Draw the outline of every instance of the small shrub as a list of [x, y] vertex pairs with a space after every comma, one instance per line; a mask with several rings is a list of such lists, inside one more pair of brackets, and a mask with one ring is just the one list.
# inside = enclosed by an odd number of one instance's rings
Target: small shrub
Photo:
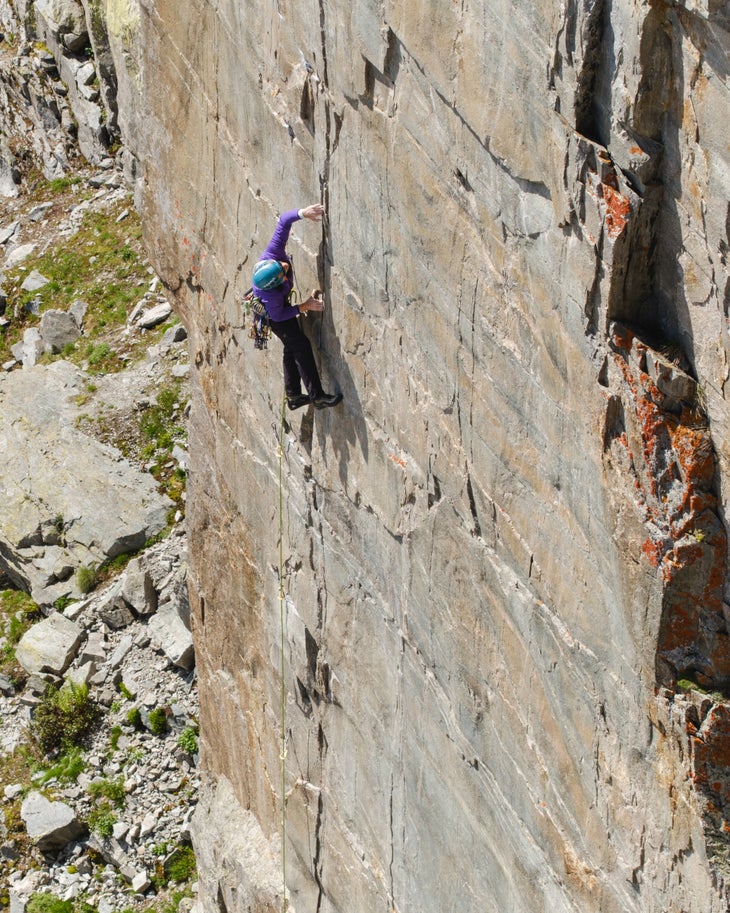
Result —
[[114, 780], [105, 779], [90, 784], [88, 791], [91, 796], [95, 798], [102, 797], [112, 803], [118, 808], [124, 807], [126, 796], [124, 789], [124, 783], [122, 779]]
[[[181, 902], [184, 898], [192, 897], [192, 893], [189, 886], [184, 889], [173, 891], [172, 894], [165, 899], [162, 899], [156, 907], [157, 913], [178, 913]], [[156, 883], [157, 879], [153, 877], [153, 883]]]
[[707, 694], [706, 690], [699, 685], [695, 682], [689, 679], [684, 678], [677, 681], [677, 687], [684, 691], [689, 691], [693, 690], [697, 691], [702, 694]]
[[7, 618], [5, 634], [11, 647], [18, 643], [25, 632], [41, 615], [39, 607], [27, 594], [19, 590], [5, 590], [0, 593], [0, 610]]
[[134, 695], [126, 685], [123, 681], [120, 681], [118, 687], [119, 692], [128, 700], [134, 700]]
[[8, 627], [7, 636], [10, 643], [14, 645], [17, 645], [28, 626], [23, 619], [13, 616], [10, 620]]
[[111, 752], [115, 752], [117, 750], [119, 739], [122, 733], [122, 730], [120, 726], [117, 725], [112, 727], [110, 735], [110, 746]]
[[143, 727], [140, 708], [134, 707], [127, 713], [126, 720], [127, 723], [137, 730], [141, 730]]
[[80, 183], [81, 179], [78, 175], [73, 175], [71, 176], [65, 176], [58, 178], [51, 179], [48, 183], [49, 189], [55, 193], [60, 193], [72, 186]]
[[73, 902], [70, 900], [62, 900], [54, 895], [49, 893], [33, 893], [29, 899], [26, 906], [26, 913], [73, 913]]
[[191, 727], [186, 727], [180, 734], [178, 737], [177, 743], [180, 748], [189, 754], [196, 754], [198, 750], [198, 742], [197, 733], [195, 729]]
[[97, 576], [97, 569], [92, 566], [80, 566], [76, 573], [76, 583], [80, 592], [85, 595], [93, 590], [96, 584]]
[[163, 708], [156, 708], [149, 713], [149, 727], [152, 733], [156, 735], [163, 735], [167, 730], [167, 717]]
[[86, 765], [79, 747], [75, 747], [70, 749], [67, 753], [60, 756], [54, 764], [45, 771], [39, 781], [41, 785], [46, 783], [53, 779], [57, 780], [62, 783], [70, 783], [76, 781], [80, 773], [85, 769]]
[[90, 346], [87, 352], [87, 361], [90, 367], [95, 367], [108, 358], [111, 353], [111, 346], [107, 343], [102, 343]]
[[88, 824], [90, 829], [102, 837], [107, 837], [111, 836], [114, 824], [117, 823], [117, 816], [110, 802], [105, 800], [97, 805], [90, 813], [88, 819]]
[[69, 752], [71, 748], [84, 745], [99, 723], [101, 712], [99, 707], [90, 699], [88, 686], [68, 681], [59, 689], [50, 684], [35, 710], [30, 725], [31, 734], [45, 754], [55, 751]]
[[173, 852], [164, 865], [164, 869], [165, 875], [169, 880], [177, 882], [186, 882], [195, 875], [196, 869], [196, 862], [194, 852], [191, 846], [187, 845], [180, 845]]

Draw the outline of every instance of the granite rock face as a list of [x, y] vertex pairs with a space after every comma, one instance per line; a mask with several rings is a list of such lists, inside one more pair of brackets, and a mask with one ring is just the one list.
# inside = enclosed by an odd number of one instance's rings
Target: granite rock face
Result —
[[[269, 910], [280, 832], [280, 608], [284, 619], [287, 850], [290, 909], [349, 910], [567, 911], [720, 913], [728, 908], [728, 642], [727, 530], [728, 414], [727, 226], [730, 173], [726, 140], [728, 14], [714, 1], [403, 4], [362, 0], [349, 5], [186, 1], [106, 2], [107, 39], [116, 64], [119, 121], [145, 217], [150, 254], [186, 325], [193, 362], [189, 497], [191, 609], [201, 701], [202, 760], [212, 783], [194, 825], [205, 911]], [[238, 301], [281, 210], [319, 200], [328, 210], [324, 225], [297, 224], [291, 241], [300, 288], [322, 287], [327, 310], [307, 321], [327, 386], [345, 393], [342, 407], [287, 415], [282, 442], [283, 518], [278, 522], [281, 367], [277, 341], [266, 354], [253, 349]], [[260, 849], [240, 872], [215, 835], [247, 833]], [[284, 598], [278, 581], [280, 528]]]

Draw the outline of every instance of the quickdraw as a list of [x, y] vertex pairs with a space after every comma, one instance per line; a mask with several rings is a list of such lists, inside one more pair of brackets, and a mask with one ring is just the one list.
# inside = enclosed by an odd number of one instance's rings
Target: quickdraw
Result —
[[246, 316], [252, 315], [251, 327], [249, 331], [249, 337], [254, 340], [254, 347], [259, 350], [263, 350], [267, 349], [268, 341], [271, 336], [271, 329], [267, 312], [263, 303], [258, 297], [254, 295], [253, 289], [249, 289], [243, 298]]
[[[253, 293], [253, 289], [249, 289], [243, 297], [243, 303], [245, 308], [244, 327], [245, 325], [245, 317], [252, 315], [251, 327], [249, 331], [249, 338], [254, 339], [254, 347], [259, 350], [266, 350], [272, 334], [269, 317], [263, 302]], [[292, 288], [287, 300], [287, 304], [294, 306], [298, 297], [297, 291]]]

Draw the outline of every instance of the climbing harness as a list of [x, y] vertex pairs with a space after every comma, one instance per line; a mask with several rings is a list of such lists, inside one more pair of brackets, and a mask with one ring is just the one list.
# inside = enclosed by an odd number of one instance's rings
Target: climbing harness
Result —
[[284, 571], [283, 550], [283, 450], [286, 409], [286, 396], [282, 400], [279, 433], [279, 564], [278, 572], [280, 623], [280, 676], [281, 680], [280, 735], [281, 785], [281, 849], [282, 871], [282, 913], [287, 912], [286, 863], [286, 759], [287, 755], [286, 734], [286, 693], [285, 676], [286, 672], [285, 655], [285, 596], [283, 578]]

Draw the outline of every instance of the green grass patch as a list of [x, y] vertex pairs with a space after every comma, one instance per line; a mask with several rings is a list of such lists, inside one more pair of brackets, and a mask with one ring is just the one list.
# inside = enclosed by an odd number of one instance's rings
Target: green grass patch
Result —
[[87, 822], [90, 829], [102, 837], [107, 837], [111, 836], [114, 824], [117, 823], [118, 817], [112, 805], [108, 800], [104, 800], [94, 807], [89, 814]]
[[55, 194], [60, 194], [72, 187], [81, 183], [81, 178], [77, 175], [70, 175], [52, 179], [48, 183], [48, 189]]
[[140, 418], [140, 429], [143, 437], [147, 442], [142, 452], [144, 457], [149, 458], [156, 455], [158, 451], [169, 453], [176, 442], [185, 438], [185, 429], [178, 421], [181, 405], [179, 401], [181, 385], [179, 381], [168, 384], [157, 393], [157, 403], [143, 412]]
[[[67, 310], [74, 300], [81, 299], [87, 303], [88, 309], [84, 318], [84, 336], [87, 342], [68, 347], [62, 355], [80, 364], [87, 359], [91, 370], [118, 371], [124, 364], [105, 336], [125, 324], [129, 312], [141, 295], [140, 288], [149, 281], [143, 244], [141, 222], [135, 210], [121, 202], [106, 210], [85, 213], [79, 231], [74, 236], [25, 261], [22, 268], [7, 270], [4, 286], [8, 296], [7, 315], [15, 314], [10, 327], [0, 334], [0, 359], [9, 360], [9, 347], [21, 338], [25, 328], [37, 324], [39, 317], [28, 312], [32, 301], [37, 302], [40, 313], [49, 308]], [[60, 200], [66, 192], [72, 200], [70, 190], [77, 181], [69, 176], [47, 183], [40, 189]], [[23, 291], [20, 287], [26, 276], [34, 268], [50, 281], [36, 292]], [[122, 222], [116, 222], [122, 208], [129, 208], [129, 214]], [[149, 339], [144, 339], [144, 349], [149, 345]]]
[[684, 691], [689, 691], [693, 690], [697, 691], [702, 694], [707, 694], [706, 690], [693, 681], [689, 679], [684, 678], [677, 681], [677, 687]]
[[[110, 734], [110, 753], [112, 754], [117, 751], [119, 740], [122, 734], [122, 729], [118, 724], [112, 727]], [[115, 710], [114, 705], [112, 705], [112, 710]]]
[[23, 673], [15, 660], [15, 649], [23, 635], [33, 623], [42, 617], [39, 607], [27, 594], [19, 590], [5, 590], [0, 592], [0, 630], [7, 640], [0, 649], [0, 671], [13, 679], [24, 677]]
[[167, 730], [167, 716], [163, 708], [156, 708], [149, 713], [149, 727], [151, 732], [156, 735], [163, 735]]
[[90, 784], [88, 791], [91, 796], [96, 799], [102, 798], [107, 800], [119, 809], [124, 806], [126, 797], [123, 779], [109, 780], [111, 779], [104, 779]]
[[76, 583], [80, 592], [86, 594], [92, 591], [96, 585], [97, 581], [97, 568], [94, 566], [80, 566], [76, 572]]
[[0, 757], [0, 788], [14, 784], [20, 784], [27, 788], [31, 785], [31, 776], [38, 768], [40, 761], [40, 756], [35, 746], [27, 744], [21, 744], [10, 753]]
[[184, 751], [192, 755], [197, 753], [198, 749], [198, 734], [196, 729], [192, 727], [186, 727], [179, 735], [177, 741], [178, 746]]
[[74, 905], [72, 900], [62, 900], [56, 896], [50, 893], [42, 893], [38, 892], [31, 895], [26, 906], [26, 913], [74, 913]]
[[126, 722], [136, 730], [140, 731], [144, 728], [143, 726], [140, 708], [134, 707], [128, 711], [126, 718]]
[[73, 783], [86, 768], [86, 764], [81, 750], [78, 746], [74, 746], [65, 754], [61, 755], [52, 765], [46, 768], [36, 782], [43, 786], [53, 779], [61, 783]]
[[30, 724], [30, 731], [33, 738], [45, 754], [55, 751], [68, 752], [71, 748], [85, 745], [88, 739], [98, 726], [102, 715], [100, 707], [91, 699], [87, 685], [66, 681], [60, 689], [53, 686], [48, 687], [35, 711]]
[[196, 862], [194, 852], [191, 846], [187, 845], [180, 845], [175, 849], [166, 862], [164, 866], [165, 873], [169, 881], [183, 883], [190, 880], [196, 874]]
[[158, 392], [156, 404], [145, 410], [140, 417], [141, 455], [142, 459], [156, 461], [151, 471], [161, 488], [179, 509], [184, 512], [184, 500], [183, 495], [186, 489], [187, 475], [179, 466], [169, 467], [171, 453], [176, 444], [186, 447], [186, 432], [182, 416], [184, 404], [180, 402], [181, 382], [175, 381], [165, 386]]

